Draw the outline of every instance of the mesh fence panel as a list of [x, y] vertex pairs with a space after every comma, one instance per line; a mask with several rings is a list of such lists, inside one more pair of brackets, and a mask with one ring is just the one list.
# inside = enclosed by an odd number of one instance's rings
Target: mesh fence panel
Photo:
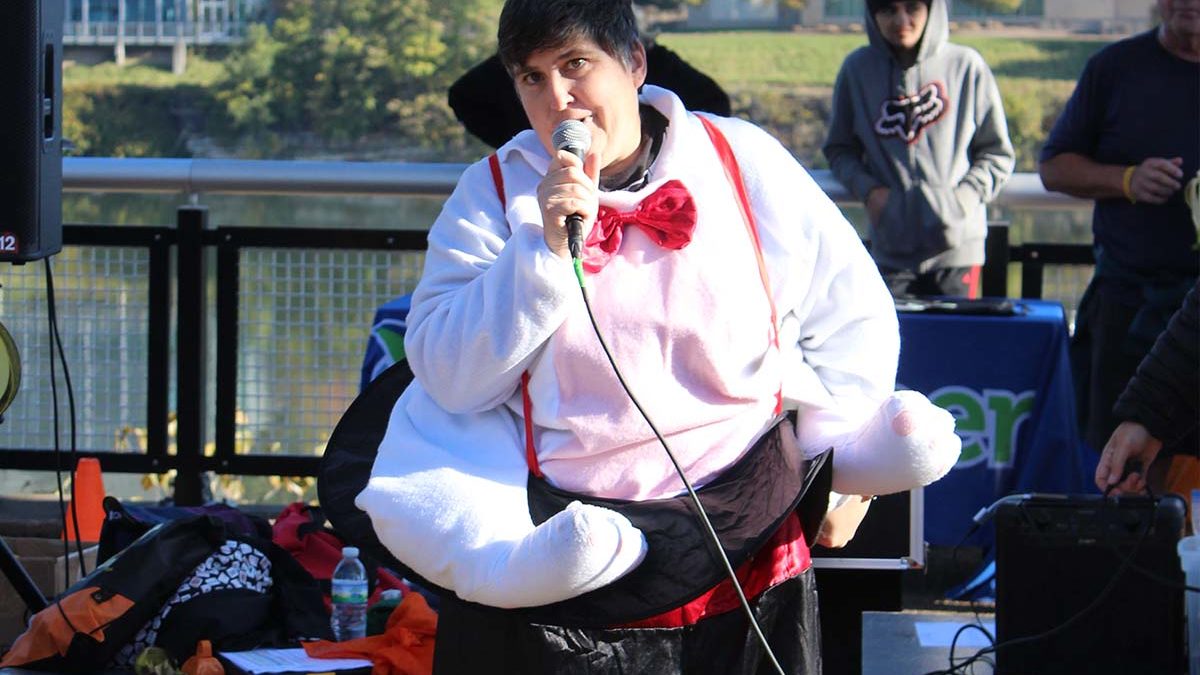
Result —
[[1064, 306], [1067, 322], [1073, 329], [1078, 303], [1092, 275], [1093, 265], [1046, 265], [1043, 270], [1043, 279], [1042, 298], [1046, 300], [1058, 301]]
[[375, 309], [384, 302], [412, 291], [419, 279], [425, 253], [354, 250], [242, 249], [239, 260], [239, 295], [236, 453], [319, 455], [339, 418], [358, 392], [360, 370]]
[[[67, 247], [52, 259], [57, 321], [74, 393], [76, 413], [77, 442], [79, 450], [142, 450], [146, 423], [149, 308], [148, 303], [149, 254], [145, 249], [116, 247]], [[0, 428], [0, 447], [15, 449], [52, 449], [54, 445], [54, 392], [51, 386], [51, 352], [44, 262], [0, 268], [0, 319], [13, 336], [21, 355], [21, 387]], [[61, 446], [69, 445], [69, 406], [61, 363], [55, 362]]]

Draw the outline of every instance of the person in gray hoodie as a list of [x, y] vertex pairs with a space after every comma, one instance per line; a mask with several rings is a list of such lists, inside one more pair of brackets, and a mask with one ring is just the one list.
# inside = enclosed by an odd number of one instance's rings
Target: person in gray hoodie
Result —
[[870, 43], [850, 54], [843, 63], [834, 87], [832, 119], [823, 151], [836, 178], [866, 207], [870, 223], [871, 253], [894, 295], [941, 295], [978, 297], [986, 234], [986, 204], [995, 198], [1011, 174], [1015, 159], [1001, 100], [994, 77], [979, 52], [949, 42], [947, 0], [867, 0], [865, 22]]

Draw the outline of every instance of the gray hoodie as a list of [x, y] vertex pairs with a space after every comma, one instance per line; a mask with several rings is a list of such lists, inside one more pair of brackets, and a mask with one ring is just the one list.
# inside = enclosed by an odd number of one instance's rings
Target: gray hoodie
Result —
[[986, 232], [986, 204], [996, 196], [1014, 168], [1014, 157], [1000, 96], [993, 75], [978, 51], [948, 42], [947, 0], [932, 0], [927, 24], [914, 65], [905, 69], [896, 59], [868, 10], [865, 22], [870, 44], [853, 52], [844, 61], [835, 83], [832, 119], [823, 151], [837, 179], [862, 201], [877, 185], [890, 188], [889, 201], [870, 231], [873, 256], [882, 267], [919, 272], [983, 264]]

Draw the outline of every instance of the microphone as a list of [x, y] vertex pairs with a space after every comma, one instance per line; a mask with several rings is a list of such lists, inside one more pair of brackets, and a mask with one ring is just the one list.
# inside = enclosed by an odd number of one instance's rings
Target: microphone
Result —
[[[577, 120], [565, 120], [556, 126], [552, 134], [552, 143], [556, 151], [565, 150], [575, 155], [582, 161], [586, 155], [591, 145], [591, 134], [587, 127], [581, 122]], [[576, 260], [581, 259], [583, 246], [583, 236], [582, 232], [583, 218], [578, 214], [571, 214], [566, 219], [566, 223], [568, 235], [568, 246], [571, 257]]]

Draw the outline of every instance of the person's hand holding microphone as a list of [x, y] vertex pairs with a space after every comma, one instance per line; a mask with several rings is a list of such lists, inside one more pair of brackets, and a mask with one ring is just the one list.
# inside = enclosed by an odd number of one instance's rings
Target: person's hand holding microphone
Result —
[[556, 152], [537, 191], [543, 218], [544, 238], [549, 249], [561, 257], [579, 257], [582, 252], [584, 227], [594, 222], [599, 207], [598, 192], [598, 181], [600, 169], [600, 152], [588, 152], [592, 144], [591, 133], [583, 123], [577, 120], [565, 120], [556, 127], [551, 138]]

